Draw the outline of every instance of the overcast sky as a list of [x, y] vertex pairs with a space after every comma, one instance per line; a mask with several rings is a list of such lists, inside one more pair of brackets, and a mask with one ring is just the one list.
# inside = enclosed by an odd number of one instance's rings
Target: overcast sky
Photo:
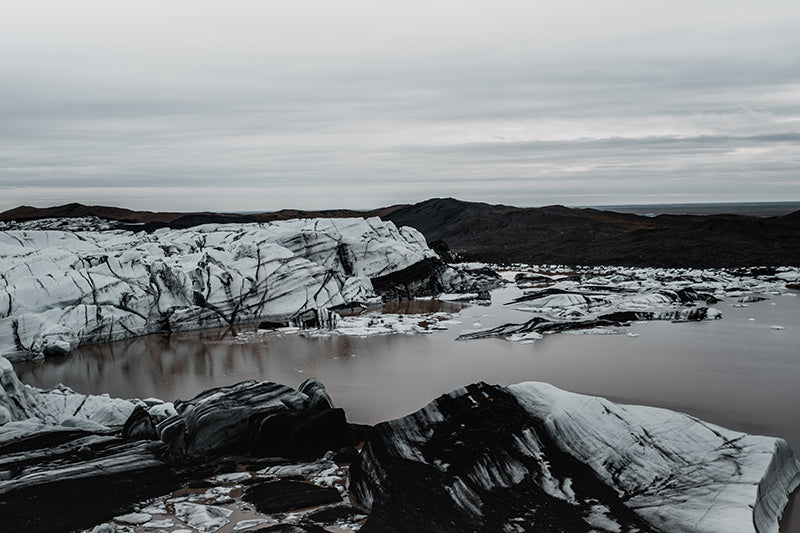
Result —
[[155, 210], [259, 211], [286, 208], [368, 208], [445, 196], [522, 206], [687, 202], [800, 200], [800, 3], [796, 1], [452, 1], [134, 1], [5, 1], [0, 8], [0, 211], [22, 204], [45, 206], [76, 202]]

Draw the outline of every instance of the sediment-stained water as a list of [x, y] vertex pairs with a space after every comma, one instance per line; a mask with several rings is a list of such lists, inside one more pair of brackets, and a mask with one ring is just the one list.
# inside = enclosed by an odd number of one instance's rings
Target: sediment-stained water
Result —
[[[383, 311], [402, 314], [443, 311], [455, 314], [447, 329], [414, 335], [336, 336], [317, 337], [286, 333], [255, 333], [255, 327], [164, 335], [153, 335], [116, 343], [82, 347], [69, 358], [14, 364], [22, 382], [39, 387], [51, 387], [60, 382], [83, 393], [106, 393], [121, 397], [189, 398], [206, 389], [247, 379], [270, 380], [294, 386], [309, 376], [323, 381], [337, 406], [343, 407], [352, 422], [372, 423], [409, 414], [437, 396], [465, 384], [480, 381], [503, 384], [543, 380], [566, 390], [604, 396], [615, 401], [660, 406], [685, 412], [732, 429], [782, 437], [800, 453], [800, 293], [793, 291], [742, 307], [733, 307], [734, 299], [713, 305], [723, 312], [723, 320], [688, 323], [655, 322], [631, 325], [627, 330], [639, 336], [555, 334], [525, 345], [498, 339], [458, 342], [453, 340], [463, 331], [526, 320], [527, 314], [501, 307], [521, 293], [515, 286], [494, 291], [492, 306], [422, 301], [387, 308]], [[800, 521], [791, 515], [784, 521], [782, 532], [800, 527]]]

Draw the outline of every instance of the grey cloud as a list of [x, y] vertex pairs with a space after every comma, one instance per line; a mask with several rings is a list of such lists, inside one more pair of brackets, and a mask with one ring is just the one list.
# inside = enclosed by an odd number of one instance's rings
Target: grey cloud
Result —
[[[234, 8], [202, 2], [163, 4], [145, 1], [112, 9], [101, 2], [76, 1], [68, 8], [51, 2], [49, 18], [28, 5], [13, 8], [0, 26], [0, 46], [15, 52], [0, 59], [0, 210], [59, 194], [63, 201], [118, 200], [123, 187], [143, 192], [122, 196], [130, 207], [165, 209], [177, 198], [193, 208], [254, 210], [287, 207], [363, 207], [448, 195], [511, 203], [583, 203], [586, 198], [635, 201], [659, 196], [737, 200], [776, 199], [797, 194], [800, 129], [800, 33], [800, 9], [785, 2], [617, 3], [512, 2], [501, 8], [466, 2], [457, 6], [360, 2], [326, 3], [242, 2]], [[222, 185], [229, 193], [199, 193]]]

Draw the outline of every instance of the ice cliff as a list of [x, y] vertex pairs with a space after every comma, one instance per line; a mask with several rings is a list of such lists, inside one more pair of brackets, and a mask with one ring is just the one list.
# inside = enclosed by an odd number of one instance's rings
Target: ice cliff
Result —
[[41, 221], [0, 226], [0, 353], [13, 360], [44, 354], [66, 354], [80, 344], [112, 341], [155, 332], [200, 329], [252, 322], [331, 324], [336, 318], [331, 309], [389, 298], [482, 290], [492, 286], [492, 278], [472, 275], [445, 265], [427, 245], [419, 231], [374, 218], [364, 218], [291, 220], [261, 224], [206, 225], [182, 230], [161, 229], [151, 233], [116, 230], [98, 220], [84, 219]]

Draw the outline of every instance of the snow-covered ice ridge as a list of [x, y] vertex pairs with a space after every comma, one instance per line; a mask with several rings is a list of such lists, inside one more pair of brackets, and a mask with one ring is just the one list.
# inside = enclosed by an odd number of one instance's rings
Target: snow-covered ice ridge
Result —
[[605, 399], [567, 392], [545, 383], [528, 382], [506, 387], [481, 383], [463, 387], [437, 399], [416, 413], [377, 425], [362, 450], [359, 463], [351, 467], [351, 491], [355, 498], [373, 511], [362, 532], [383, 531], [382, 526], [402, 520], [429, 531], [579, 531], [628, 532], [663, 531], [687, 533], [775, 533], [789, 495], [800, 482], [800, 464], [784, 440], [735, 432], [673, 411], [651, 407], [616, 404]]
[[[15, 359], [50, 353], [67, 353], [78, 345], [110, 341], [156, 332], [209, 328], [249, 322], [333, 322], [336, 317], [327, 310], [341, 306], [380, 301], [371, 280], [378, 278], [385, 287], [389, 275], [410, 271], [399, 283], [416, 283], [410, 291], [472, 292], [459, 289], [471, 276], [441, 263], [417, 230], [376, 219], [351, 219], [303, 219], [257, 224], [212, 224], [181, 230], [161, 229], [151, 233], [121, 230], [97, 219], [55, 219], [25, 223], [0, 223], [0, 354]], [[410, 279], [425, 274], [435, 281]]]
[[[261, 524], [288, 523], [329, 524], [353, 530], [365, 514], [345, 504], [347, 469], [332, 461], [348, 463], [358, 454], [343, 412], [335, 408], [322, 383], [308, 379], [296, 389], [273, 383], [249, 381], [208, 391], [191, 400], [165, 403], [157, 399], [131, 400], [80, 394], [62, 386], [46, 391], [21, 384], [8, 360], [0, 356], [0, 523], [3, 531], [71, 531], [115, 518], [91, 530], [95, 532], [120, 533], [189, 527], [184, 531], [216, 531], [235, 519], [234, 532]], [[282, 486], [272, 489], [272, 480], [302, 476], [312, 484], [296, 483], [301, 492], [282, 500], [284, 508], [255, 514], [246, 492], [264, 485], [269, 495], [282, 492]], [[291, 519], [276, 511], [308, 509], [307, 494], [324, 493], [324, 499], [312, 506], [335, 504], [321, 512], [293, 512]], [[226, 459], [220, 476], [211, 474], [222, 468], [216, 459], [239, 454], [244, 462], [232, 472]], [[202, 489], [184, 490], [187, 480], [205, 478]], [[230, 516], [237, 510], [242, 518]]]

